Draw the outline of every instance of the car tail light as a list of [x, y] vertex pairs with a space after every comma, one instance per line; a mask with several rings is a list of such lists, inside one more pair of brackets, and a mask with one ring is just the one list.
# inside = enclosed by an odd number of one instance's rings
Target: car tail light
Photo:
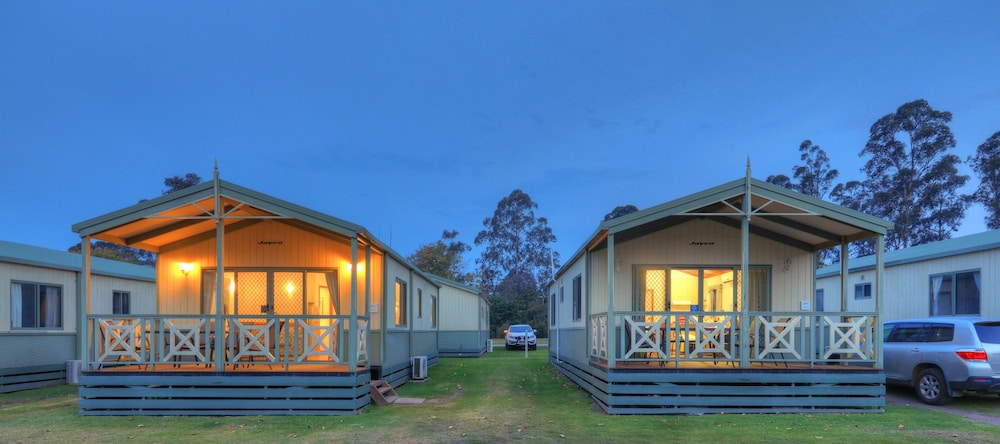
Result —
[[983, 350], [959, 350], [955, 352], [958, 356], [964, 360], [971, 361], [980, 361], [984, 362], [988, 361], [986, 352]]

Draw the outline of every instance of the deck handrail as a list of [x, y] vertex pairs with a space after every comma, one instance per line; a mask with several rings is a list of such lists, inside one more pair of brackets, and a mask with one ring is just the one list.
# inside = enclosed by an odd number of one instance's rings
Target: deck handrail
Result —
[[[219, 315], [156, 314], [152, 315], [87, 315], [90, 348], [87, 359], [92, 369], [126, 365], [140, 365], [147, 369], [193, 363], [211, 367], [216, 365], [215, 352], [220, 349], [224, 351], [223, 366], [215, 371], [235, 370], [242, 365], [266, 365], [287, 371], [290, 365], [317, 365], [344, 364], [349, 362], [347, 342], [351, 316], [307, 315], [222, 315], [223, 335], [221, 347], [215, 336], [215, 323]], [[367, 331], [370, 324], [368, 317], [360, 316], [356, 318], [359, 331], [356, 349], [358, 364], [367, 364]]]
[[[740, 313], [728, 312], [668, 312], [623, 311], [613, 313], [610, 319], [606, 312], [590, 315], [590, 361], [627, 365], [633, 362], [648, 362], [677, 366], [686, 362], [701, 362], [724, 363], [738, 367], [744, 354], [749, 364], [787, 365], [793, 363], [811, 366], [835, 364], [874, 367], [877, 361], [876, 333], [878, 313], [870, 312], [748, 312], [749, 330], [745, 336], [741, 336]], [[606, 340], [616, 340], [616, 354], [611, 361], [607, 356]], [[748, 338], [747, 344], [741, 341], [740, 337]]]

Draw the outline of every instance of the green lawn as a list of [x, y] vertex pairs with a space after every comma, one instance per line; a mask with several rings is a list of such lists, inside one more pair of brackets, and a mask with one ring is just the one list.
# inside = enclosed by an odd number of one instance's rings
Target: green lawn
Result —
[[0, 442], [208, 442], [378, 442], [382, 443], [539, 441], [546, 442], [745, 442], [749, 443], [804, 442], [996, 442], [1000, 428], [919, 408], [888, 406], [884, 414], [815, 414], [667, 416], [608, 416], [595, 412], [587, 394], [548, 365], [546, 349], [533, 350], [525, 360], [524, 353], [500, 349], [482, 358], [444, 359], [430, 370], [427, 382], [407, 384], [398, 391], [401, 396], [427, 398], [423, 405], [370, 407], [358, 416], [260, 417], [78, 417], [74, 387], [66, 386], [0, 395]]

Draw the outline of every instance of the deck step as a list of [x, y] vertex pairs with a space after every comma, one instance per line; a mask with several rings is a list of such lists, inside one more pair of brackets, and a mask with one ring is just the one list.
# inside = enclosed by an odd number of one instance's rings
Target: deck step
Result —
[[380, 406], [388, 405], [394, 403], [399, 397], [393, 388], [384, 380], [376, 380], [370, 382], [370, 391], [372, 399], [375, 400], [376, 404]]

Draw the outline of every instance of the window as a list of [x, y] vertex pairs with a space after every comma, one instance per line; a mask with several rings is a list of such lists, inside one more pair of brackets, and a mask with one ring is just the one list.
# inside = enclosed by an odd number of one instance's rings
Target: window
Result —
[[824, 289], [815, 289], [815, 311], [820, 312], [824, 311]]
[[551, 313], [550, 316], [550, 323], [555, 326], [557, 310], [556, 292], [553, 292], [550, 297], [550, 309]]
[[578, 275], [573, 279], [572, 286], [573, 320], [578, 322], [582, 317], [582, 276]]
[[[637, 268], [633, 305], [636, 310], [655, 313], [696, 311], [712, 313], [740, 312], [742, 308], [742, 273], [739, 267], [690, 267], [644, 266]], [[748, 271], [747, 287], [748, 297], [748, 311], [768, 311], [770, 304], [770, 268], [766, 266], [751, 266]], [[645, 317], [647, 322], [652, 322], [659, 318], [660, 314], [650, 314]]]
[[395, 287], [395, 325], [399, 326], [406, 325], [407, 321], [406, 311], [407, 307], [406, 301], [407, 289], [407, 285], [404, 281], [397, 279]]
[[431, 323], [431, 327], [437, 327], [437, 318], [438, 320], [437, 311], [437, 296], [431, 294], [430, 299], [430, 309]]
[[113, 314], [120, 315], [124, 315], [131, 314], [130, 305], [130, 292], [114, 290], [113, 293]]
[[872, 295], [872, 287], [871, 283], [863, 283], [855, 285], [854, 298], [856, 300], [867, 299], [871, 299]]
[[422, 319], [423, 305], [422, 289], [417, 289], [417, 293], [418, 313], [418, 319]]
[[11, 282], [11, 329], [53, 329], [62, 328], [62, 288], [58, 286], [32, 283]]
[[981, 281], [980, 270], [950, 273], [930, 276], [930, 312], [932, 316], [962, 315], [971, 314], [980, 314]]

